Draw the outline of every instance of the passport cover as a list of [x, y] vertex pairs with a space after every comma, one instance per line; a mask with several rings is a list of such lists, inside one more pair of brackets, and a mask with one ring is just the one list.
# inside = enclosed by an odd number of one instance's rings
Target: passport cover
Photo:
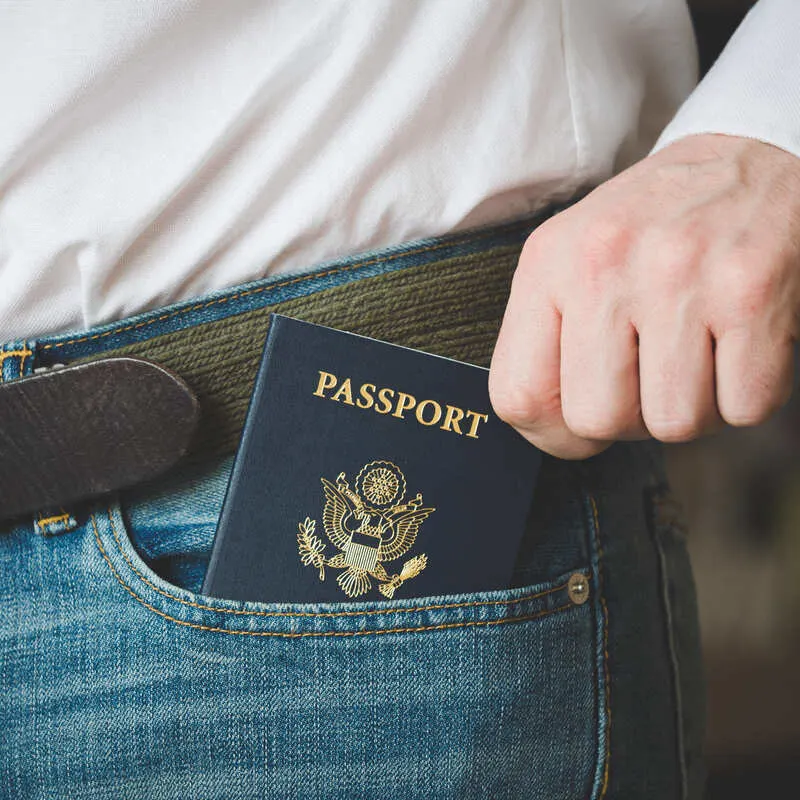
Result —
[[488, 369], [273, 313], [213, 545], [202, 593], [220, 598], [277, 602], [321, 602], [426, 596], [508, 588], [532, 500], [542, 453], [493, 413], [488, 397]]

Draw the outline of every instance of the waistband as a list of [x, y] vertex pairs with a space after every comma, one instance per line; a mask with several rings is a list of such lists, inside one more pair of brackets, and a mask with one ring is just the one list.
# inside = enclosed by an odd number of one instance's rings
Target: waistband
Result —
[[200, 422], [186, 458], [191, 459], [230, 455], [237, 445], [272, 311], [488, 367], [522, 245], [533, 229], [564, 206], [550, 206], [536, 214], [508, 222], [402, 244], [320, 264], [298, 274], [270, 277], [87, 330], [6, 343], [0, 350], [0, 362], [5, 380], [58, 364], [74, 364], [111, 356], [133, 356], [151, 360], [178, 374], [196, 394], [201, 408]]

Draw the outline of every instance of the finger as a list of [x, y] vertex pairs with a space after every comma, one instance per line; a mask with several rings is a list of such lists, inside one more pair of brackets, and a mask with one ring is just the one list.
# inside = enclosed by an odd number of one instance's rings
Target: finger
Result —
[[637, 334], [626, 313], [617, 305], [610, 305], [604, 308], [570, 308], [563, 317], [561, 342], [561, 381], [563, 417], [572, 432], [583, 439], [608, 441], [649, 438], [640, 411]]
[[589, 441], [573, 434], [564, 422], [561, 406], [561, 376], [560, 353], [561, 315], [555, 306], [545, 299], [542, 291], [529, 276], [518, 269], [515, 274], [509, 299], [491, 361], [489, 380], [489, 393], [493, 408], [500, 418], [512, 425], [528, 440], [544, 451], [561, 458], [585, 458], [605, 448], [609, 443]]
[[650, 317], [639, 333], [639, 367], [642, 414], [645, 424], [653, 437], [665, 442], [687, 441], [721, 426], [715, 396], [714, 342], [711, 333], [688, 306], [668, 315], [655, 313]]
[[788, 401], [791, 394], [793, 379], [793, 357], [794, 341], [788, 337], [779, 341], [757, 327], [726, 332], [718, 340], [715, 354], [716, 386], [717, 402], [721, 416], [728, 423], [735, 426], [749, 426], [761, 423]]

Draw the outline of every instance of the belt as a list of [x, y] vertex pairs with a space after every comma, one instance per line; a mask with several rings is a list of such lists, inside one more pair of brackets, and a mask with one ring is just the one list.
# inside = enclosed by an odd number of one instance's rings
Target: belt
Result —
[[[272, 312], [282, 314], [488, 367], [522, 245], [532, 229], [558, 209], [551, 207], [534, 216], [329, 263], [299, 274], [279, 276], [81, 333], [54, 336], [5, 348], [8, 353], [32, 353], [26, 371], [47, 370], [43, 376], [24, 377], [0, 387], [0, 515], [8, 517], [93, 496], [156, 477], [176, 463], [223, 457], [235, 452]], [[72, 412], [54, 397], [92, 397], [99, 379], [115, 388], [109, 395], [122, 399], [96, 414], [98, 429], [85, 421], [84, 404]], [[65, 427], [106, 442], [105, 458], [88, 458], [76, 466], [76, 439], [63, 436]], [[164, 446], [157, 456], [135, 445], [145, 439]], [[148, 364], [156, 366], [160, 389], [144, 376]], [[36, 381], [50, 384], [43, 401], [33, 390]], [[69, 477], [64, 488], [54, 479], [53, 464]]]

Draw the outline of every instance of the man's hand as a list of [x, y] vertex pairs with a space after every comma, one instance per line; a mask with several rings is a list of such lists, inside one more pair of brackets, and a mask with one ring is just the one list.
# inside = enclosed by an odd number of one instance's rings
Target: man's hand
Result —
[[496, 413], [541, 449], [563, 458], [585, 458], [606, 448], [615, 440], [653, 437], [669, 442], [690, 440], [723, 424], [746, 426], [762, 422], [788, 400], [791, 391], [793, 347], [800, 319], [800, 158], [755, 140], [717, 135], [697, 135], [680, 140], [601, 185], [580, 202], [546, 222], [529, 237], [520, 256], [490, 369], [489, 392]]

